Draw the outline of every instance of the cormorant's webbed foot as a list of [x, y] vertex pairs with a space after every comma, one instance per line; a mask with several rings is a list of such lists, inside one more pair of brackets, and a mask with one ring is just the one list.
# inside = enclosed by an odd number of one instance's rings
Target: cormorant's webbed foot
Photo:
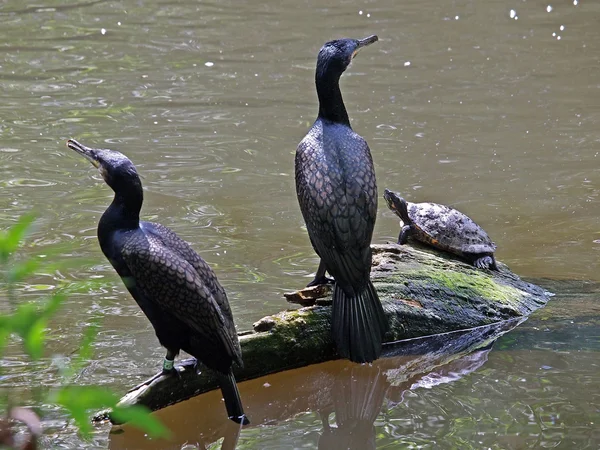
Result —
[[247, 425], [251, 422], [250, 421], [247, 417], [246, 414], [243, 414], [239, 416], [229, 416], [228, 418], [234, 422], [241, 425]]
[[163, 362], [162, 374], [167, 375], [174, 375], [177, 370], [174, 366], [174, 360], [172, 360], [165, 358]]
[[192, 370], [197, 374], [200, 374], [202, 368], [197, 359], [195, 358], [191, 358], [187, 360], [185, 360], [185, 362], [193, 364], [192, 366]]
[[167, 358], [166, 357], [163, 361], [163, 367], [162, 371], [159, 375], [164, 375], [181, 377], [181, 375], [180, 371], [176, 368], [174, 364], [174, 360], [171, 360]]
[[331, 278], [325, 277], [326, 269], [325, 265], [322, 259], [320, 261], [315, 277], [307, 286], [308, 287], [316, 286], [326, 284], [331, 284], [335, 283], [335, 280]]
[[327, 277], [323, 275], [323, 276], [318, 278], [316, 277], [306, 286], [309, 287], [316, 286], [326, 284], [334, 284], [335, 280], [332, 278]]
[[163, 361], [163, 366], [162, 370], [161, 375], [169, 375], [167, 376], [177, 375], [179, 378], [181, 375], [178, 369], [175, 368], [174, 361], [179, 352], [179, 349], [172, 349], [167, 348], [167, 353]]

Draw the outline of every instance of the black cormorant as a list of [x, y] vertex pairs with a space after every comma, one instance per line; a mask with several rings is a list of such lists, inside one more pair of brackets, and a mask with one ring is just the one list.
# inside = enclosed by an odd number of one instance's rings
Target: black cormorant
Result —
[[370, 280], [371, 262], [372, 258], [370, 246], [377, 210], [377, 190], [374, 169], [369, 147], [364, 139], [352, 130], [339, 86], [340, 77], [360, 49], [378, 40], [376, 35], [361, 40], [344, 39], [327, 42], [319, 52], [316, 69], [316, 86], [319, 102], [318, 118], [298, 146], [295, 159], [295, 171], [297, 196], [313, 247], [321, 259], [315, 278], [308, 286], [327, 282], [326, 271], [335, 278], [332, 319], [333, 337], [340, 355], [356, 362], [369, 362], [378, 358], [381, 352], [382, 339], [389, 326], [378, 296]]
[[175, 372], [173, 365], [175, 356], [183, 349], [217, 373], [229, 418], [238, 423], [249, 423], [244, 413], [232, 368], [232, 362], [242, 366], [242, 354], [226, 293], [210, 266], [184, 241], [168, 228], [157, 223], [140, 221], [139, 216], [143, 201], [143, 192], [141, 182], [135, 167], [129, 159], [119, 152], [107, 149], [96, 149], [87, 147], [74, 140], [68, 140], [68, 147], [87, 158], [100, 172], [104, 180], [115, 192], [113, 201], [101, 217], [98, 227], [98, 238], [102, 251], [119, 275], [127, 288], [153, 326], [160, 344], [168, 350], [163, 365], [163, 373]]

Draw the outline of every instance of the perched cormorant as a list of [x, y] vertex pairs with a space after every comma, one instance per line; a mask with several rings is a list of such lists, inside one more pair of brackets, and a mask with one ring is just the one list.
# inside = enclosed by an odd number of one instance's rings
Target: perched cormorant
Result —
[[318, 118], [298, 146], [295, 159], [295, 172], [297, 196], [313, 248], [321, 259], [315, 278], [308, 286], [330, 281], [324, 276], [326, 271], [335, 278], [335, 286], [333, 296], [332, 327], [334, 340], [340, 355], [356, 362], [369, 362], [378, 358], [381, 352], [382, 339], [389, 326], [378, 296], [370, 280], [371, 262], [372, 258], [370, 246], [377, 210], [377, 190], [374, 169], [370, 150], [365, 140], [352, 130], [339, 86], [339, 79], [360, 49], [378, 40], [376, 35], [361, 40], [344, 39], [327, 42], [321, 49], [318, 56], [315, 81], [319, 102]]
[[153, 326], [160, 344], [168, 350], [163, 365], [163, 373], [176, 373], [173, 365], [175, 356], [183, 349], [218, 374], [221, 389], [229, 418], [238, 423], [245, 424], [250, 423], [244, 413], [232, 368], [232, 362], [242, 366], [242, 354], [226, 293], [210, 266], [184, 241], [168, 228], [157, 223], [140, 221], [139, 216], [143, 201], [143, 192], [141, 182], [135, 167], [129, 159], [119, 152], [107, 149], [96, 149], [87, 147], [74, 140], [68, 140], [68, 147], [87, 158], [100, 172], [104, 180], [115, 192], [113, 201], [101, 217], [98, 227], [98, 238], [102, 251], [119, 275], [127, 288]]

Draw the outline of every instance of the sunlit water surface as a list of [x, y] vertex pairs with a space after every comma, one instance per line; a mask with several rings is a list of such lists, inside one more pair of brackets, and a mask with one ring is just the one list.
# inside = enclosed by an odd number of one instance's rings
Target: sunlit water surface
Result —
[[[281, 293], [307, 283], [318, 262], [309, 244], [294, 194], [293, 157], [296, 145], [315, 118], [314, 66], [317, 49], [330, 38], [378, 34], [381, 41], [361, 52], [341, 81], [352, 125], [371, 144], [380, 190], [387, 186], [414, 201], [433, 201], [454, 205], [482, 224], [498, 245], [498, 258], [523, 277], [599, 281], [596, 262], [600, 251], [598, 167], [600, 149], [599, 3], [588, 1], [409, 1], [376, 0], [365, 3], [277, 2], [124, 2], [92, 1], [76, 3], [55, 0], [35, 3], [4, 1], [0, 7], [0, 190], [1, 229], [16, 221], [22, 213], [33, 210], [38, 218], [23, 255], [44, 255], [53, 265], [17, 289], [21, 298], [32, 299], [77, 280], [96, 280], [86, 292], [72, 295], [50, 328], [50, 353], [69, 354], [76, 350], [84, 328], [93, 320], [102, 320], [94, 359], [79, 378], [80, 383], [101, 384], [121, 393], [156, 370], [163, 355], [150, 326], [99, 250], [94, 229], [112, 194], [93, 167], [65, 147], [67, 137], [124, 151], [139, 168], [145, 188], [144, 219], [161, 221], [190, 242], [211, 264], [226, 288], [239, 329], [247, 329], [259, 317], [286, 308]], [[407, 390], [402, 398], [386, 398], [375, 424], [377, 448], [599, 448], [597, 290], [577, 296], [586, 285], [577, 285], [515, 331], [501, 338], [480, 368], [451, 382]], [[316, 448], [324, 426], [316, 411], [241, 431], [240, 448]], [[16, 343], [4, 354], [2, 387], [18, 404], [31, 402], [33, 386], [59, 383], [52, 357], [29, 364]], [[82, 443], [61, 412], [47, 407], [49, 446], [96, 448], [109, 445], [108, 428], [98, 429], [89, 443]], [[398, 223], [381, 200], [374, 242], [384, 242], [397, 237]]]

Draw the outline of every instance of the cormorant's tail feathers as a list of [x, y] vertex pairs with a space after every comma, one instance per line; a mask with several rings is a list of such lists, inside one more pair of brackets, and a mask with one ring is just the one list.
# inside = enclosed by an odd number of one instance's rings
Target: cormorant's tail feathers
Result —
[[334, 289], [333, 298], [332, 324], [333, 338], [339, 353], [343, 357], [357, 363], [372, 362], [380, 356], [383, 338], [388, 329], [388, 322], [374, 286], [369, 280], [366, 288], [352, 297], [348, 296], [337, 284]]
[[219, 374], [219, 382], [225, 405], [229, 419], [242, 425], [248, 425], [250, 422], [244, 412], [240, 396], [232, 369], [228, 374]]

